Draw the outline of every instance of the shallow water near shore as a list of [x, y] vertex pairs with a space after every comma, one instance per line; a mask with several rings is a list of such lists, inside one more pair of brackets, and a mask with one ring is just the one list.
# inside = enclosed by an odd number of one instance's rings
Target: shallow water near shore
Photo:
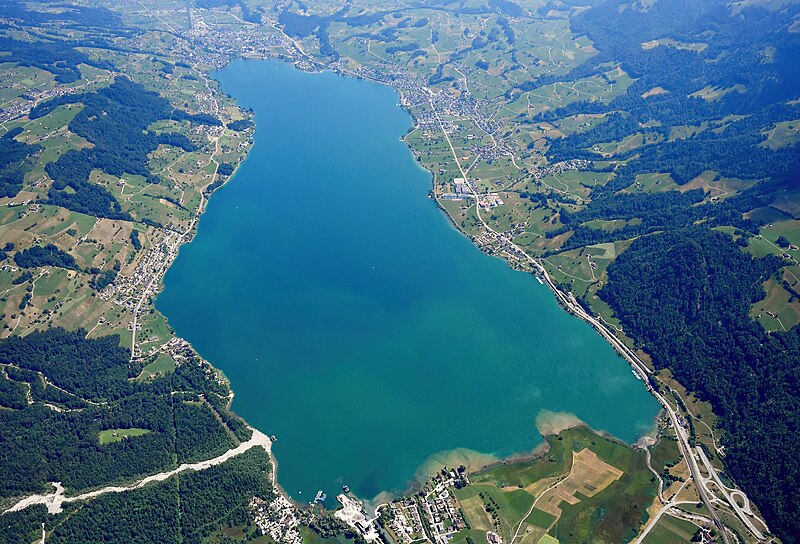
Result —
[[260, 430], [279, 437], [273, 448], [279, 464], [279, 482], [296, 501], [310, 501], [321, 488], [331, 501], [344, 483], [362, 498], [404, 490], [430, 456], [450, 451], [448, 459], [490, 460], [530, 451], [543, 441], [535, 424], [540, 411], [568, 412], [595, 428], [631, 443], [652, 429], [659, 406], [628, 366], [590, 326], [562, 311], [552, 294], [530, 275], [511, 270], [503, 261], [484, 255], [451, 225], [428, 197], [431, 175], [420, 167], [400, 138], [411, 126], [411, 117], [399, 107], [397, 94], [387, 87], [326, 73], [309, 74], [275, 61], [236, 61], [215, 75], [225, 91], [256, 113], [255, 145], [231, 181], [212, 197], [193, 242], [184, 248], [165, 277], [165, 287], [156, 304], [179, 334], [191, 342], [202, 355], [227, 375], [235, 392], [234, 411]]

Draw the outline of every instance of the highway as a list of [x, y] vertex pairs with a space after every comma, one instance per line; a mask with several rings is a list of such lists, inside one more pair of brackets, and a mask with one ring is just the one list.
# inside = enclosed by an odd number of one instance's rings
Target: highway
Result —
[[[531, 264], [564, 307], [572, 313], [590, 324], [625, 358], [668, 414], [670, 422], [675, 430], [681, 454], [685, 458], [700, 498], [708, 509], [713, 520], [726, 544], [731, 544], [730, 538], [710, 498], [693, 449], [690, 444], [687, 431], [680, 423], [678, 414], [662, 395], [651, 386], [650, 381], [652, 373], [645, 363], [603, 323], [585, 310], [578, 302], [572, 293], [566, 294], [559, 289], [540, 261], [529, 255], [504, 234], [496, 231], [486, 223], [481, 214], [478, 195], [472, 184], [466, 182], [474, 197], [477, 217], [485, 229], [497, 240], [514, 249], [517, 254]], [[757, 540], [761, 542], [766, 541], [764, 535], [753, 526], [744, 509], [740, 508], [730, 494], [723, 491], [724, 502], [728, 504]], [[439, 114], [434, 105], [433, 92], [426, 87], [430, 100], [430, 105], [448, 144], [463, 179], [468, 179]], [[744, 498], [745, 504], [750, 505], [742, 491], [734, 490]], [[714, 478], [717, 474], [711, 466], [710, 473]], [[764, 520], [759, 520], [765, 528]], [[715, 500], [722, 501], [718, 496]]]

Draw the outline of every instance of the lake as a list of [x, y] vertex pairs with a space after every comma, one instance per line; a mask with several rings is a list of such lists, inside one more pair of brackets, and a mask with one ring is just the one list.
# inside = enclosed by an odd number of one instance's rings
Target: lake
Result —
[[297, 501], [310, 501], [320, 488], [332, 499], [344, 483], [362, 498], [371, 499], [383, 491], [403, 491], [425, 463], [483, 461], [528, 452], [542, 443], [535, 419], [550, 412], [572, 413], [592, 427], [631, 443], [653, 428], [659, 405], [616, 352], [587, 324], [561, 310], [551, 292], [531, 275], [511, 270], [503, 261], [485, 255], [456, 230], [428, 196], [431, 178], [400, 139], [412, 126], [412, 118], [397, 105], [398, 95], [388, 87], [326, 73], [306, 74], [278, 61], [236, 61], [216, 74], [224, 91], [255, 112], [257, 129], [252, 151], [227, 185], [213, 195], [192, 243], [184, 247], [166, 276], [157, 304], [175, 330], [230, 379], [235, 395], [233, 410], [259, 429], [279, 438], [274, 445], [280, 484]]

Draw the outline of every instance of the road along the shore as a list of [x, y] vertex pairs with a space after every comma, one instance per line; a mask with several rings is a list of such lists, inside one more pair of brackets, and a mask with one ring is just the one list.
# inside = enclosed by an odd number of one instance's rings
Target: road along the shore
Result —
[[[641, 377], [646, 386], [667, 412], [671, 423], [675, 430], [681, 452], [689, 467], [692, 478], [695, 482], [701, 501], [706, 505], [726, 544], [730, 544], [730, 540], [718, 514], [706, 492], [704, 481], [686, 431], [680, 424], [677, 412], [655, 388], [650, 382], [656, 378], [651, 377], [652, 372], [636, 353], [632, 350], [603, 323], [583, 308], [572, 293], [566, 294], [558, 288], [541, 262], [528, 254], [503, 233], [499, 233], [487, 224], [481, 213], [478, 194], [472, 184], [467, 184], [475, 198], [476, 215], [487, 233], [512, 248], [517, 255], [531, 264], [537, 272], [537, 276], [541, 278], [555, 295], [560, 303], [570, 312], [592, 325], [632, 367], [637, 376]], [[467, 180], [467, 176], [436, 108], [433, 100], [434, 92], [426, 88], [432, 110], [446, 139], [463, 179]], [[764, 535], [756, 529], [742, 510], [729, 495], [724, 494], [725, 501], [759, 541], [764, 541]], [[763, 520], [756, 518], [765, 528], [766, 524]], [[744, 492], [737, 490], [745, 498]]]

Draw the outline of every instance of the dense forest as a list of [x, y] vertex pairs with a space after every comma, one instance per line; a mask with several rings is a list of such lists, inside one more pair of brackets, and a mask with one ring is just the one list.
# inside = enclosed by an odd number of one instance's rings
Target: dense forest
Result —
[[96, 291], [102, 291], [106, 287], [114, 282], [118, 274], [117, 270], [106, 270], [93, 275], [89, 283], [92, 288]]
[[[545, 236], [565, 240], [554, 252], [619, 240], [636, 240], [608, 267], [608, 280], [598, 295], [610, 305], [630, 336], [651, 355], [657, 368], [671, 368], [682, 383], [711, 403], [725, 431], [726, 464], [738, 484], [755, 500], [771, 527], [786, 542], [800, 542], [800, 491], [800, 463], [797, 458], [800, 405], [800, 329], [769, 334], [749, 316], [751, 304], [765, 296], [762, 283], [786, 263], [777, 258], [754, 259], [742, 249], [768, 220], [747, 212], [771, 204], [784, 190], [795, 191], [800, 173], [800, 154], [795, 144], [773, 147], [763, 145], [778, 122], [800, 119], [800, 72], [796, 67], [800, 52], [800, 36], [785, 23], [800, 16], [800, 4], [788, 3], [768, 9], [747, 5], [735, 9], [720, 0], [679, 0], [632, 4], [626, 0], [608, 0], [570, 17], [572, 32], [589, 38], [598, 53], [565, 75], [549, 74], [514, 86], [508, 97], [551, 84], [607, 75], [612, 67], [620, 66], [633, 80], [627, 92], [607, 102], [583, 99], [530, 117], [525, 122], [552, 122], [582, 114], [603, 114], [594, 126], [549, 139], [546, 154], [554, 162], [578, 158], [594, 161], [612, 161], [613, 175], [607, 184], [592, 188], [589, 204], [562, 203], [559, 212], [560, 226]], [[718, 200], [698, 189], [649, 193], [632, 190], [641, 174], [663, 173], [682, 186], [708, 170], [718, 177], [752, 181], [752, 186]], [[711, 229], [722, 225], [735, 227], [736, 239]], [[614, 146], [631, 136], [641, 137], [629, 146]], [[618, 221], [611, 230], [597, 221]]]
[[[551, 141], [548, 155], [555, 161], [577, 158], [599, 159], [592, 149], [598, 143], [617, 141], [640, 132], [663, 136], [659, 141], [629, 150], [619, 156], [632, 159], [618, 173], [630, 183], [639, 172], [670, 173], [677, 183], [683, 184], [710, 168], [724, 176], [756, 180], [770, 176], [797, 176], [800, 171], [800, 155], [791, 147], [773, 150], [759, 145], [776, 122], [799, 118], [800, 104], [789, 101], [800, 94], [800, 74], [795, 65], [800, 52], [800, 35], [787, 29], [785, 22], [800, 13], [800, 5], [788, 4], [777, 10], [749, 7], [734, 17], [729, 7], [716, 0], [680, 0], [654, 3], [645, 10], [625, 9], [623, 0], [611, 0], [570, 19], [574, 33], [589, 37], [600, 53], [562, 78], [550, 75], [518, 85], [512, 92], [530, 90], [559, 81], [567, 81], [605, 73], [610, 65], [618, 63], [635, 80], [626, 93], [608, 103], [581, 101], [538, 115], [539, 120], [553, 120], [581, 113], [607, 113], [607, 120], [591, 130]], [[689, 138], [669, 139], [671, 127], [685, 125], [698, 126], [707, 121], [712, 125]], [[695, 94], [704, 88], [725, 91], [716, 99], [704, 99]], [[642, 43], [661, 44], [643, 48]], [[664, 90], [650, 95], [652, 89]]]
[[0, 362], [43, 373], [54, 384], [80, 397], [96, 401], [118, 398], [130, 392], [131, 388], [127, 378], [134, 377], [138, 373], [136, 368], [129, 368], [129, 355], [127, 351], [119, 347], [119, 336], [109, 336], [87, 342], [80, 334], [66, 332], [62, 329], [50, 329], [43, 332], [21, 337], [14, 336], [0, 343]]
[[26, 388], [23, 383], [7, 378], [4, 374], [0, 374], [0, 406], [19, 410], [24, 408], [27, 404]]
[[[598, 144], [621, 140], [630, 135], [640, 133], [660, 136], [656, 143], [643, 145], [618, 154], [616, 158], [630, 160], [618, 169], [617, 174], [630, 183], [637, 174], [646, 172], [669, 173], [676, 182], [681, 185], [708, 170], [718, 171], [723, 177], [758, 179], [770, 176], [793, 176], [800, 172], [800, 156], [792, 146], [774, 149], [759, 145], [765, 140], [769, 131], [777, 122], [800, 118], [800, 103], [783, 103], [767, 107], [744, 118], [724, 123], [714, 130], [704, 130], [690, 138], [669, 140], [672, 128], [669, 124], [643, 129], [643, 122], [627, 114], [613, 113], [601, 124], [589, 131], [576, 133], [551, 142], [548, 154], [553, 161], [581, 158], [595, 161], [600, 157], [592, 148]], [[579, 112], [584, 108], [572, 106], [569, 111]]]
[[29, 159], [40, 151], [41, 147], [37, 145], [30, 145], [18, 141], [14, 138], [22, 132], [22, 128], [18, 127], [9, 131], [0, 138], [0, 197], [15, 197], [22, 189], [25, 173], [31, 169], [34, 163]]
[[[565, 76], [546, 75], [520, 85], [516, 89], [527, 90], [560, 80], [569, 80], [607, 71], [609, 64], [620, 64], [636, 81], [625, 95], [617, 99], [621, 109], [645, 120], [652, 118], [663, 121], [665, 116], [683, 123], [720, 116], [727, 111], [743, 114], [796, 97], [800, 92], [800, 76], [794, 68], [794, 62], [800, 49], [800, 38], [786, 27], [785, 22], [800, 12], [800, 6], [789, 3], [774, 11], [752, 6], [735, 15], [727, 4], [718, 0], [675, 0], [668, 2], [654, 2], [646, 9], [625, 9], [627, 0], [610, 0], [569, 19], [573, 32], [588, 37], [600, 53]], [[689, 95], [710, 83], [725, 86], [741, 84], [747, 88], [747, 94], [731, 93], [717, 101], [696, 100]], [[655, 86], [663, 86], [671, 92], [649, 97], [640, 96]], [[663, 45], [647, 48], [641, 44], [669, 38]], [[765, 50], [773, 49], [769, 62], [763, 62]], [[691, 44], [701, 44], [694, 48], [684, 47]], [[708, 39], [713, 31], [714, 40]]]
[[143, 247], [139, 238], [139, 232], [136, 228], [131, 231], [130, 237], [131, 243], [135, 251], [138, 251]]
[[71, 150], [54, 162], [47, 164], [46, 171], [54, 181], [45, 202], [90, 215], [115, 219], [130, 219], [129, 215], [121, 210], [121, 206], [108, 190], [88, 180], [93, 169], [100, 169], [113, 176], [120, 177], [125, 174], [142, 176], [152, 183], [158, 183], [159, 179], [149, 170], [148, 155], [162, 144], [178, 147], [188, 152], [196, 148], [184, 135], [175, 133], [155, 133], [148, 128], [155, 121], [169, 119], [180, 121], [185, 120], [199, 124], [220, 125], [220, 120], [205, 114], [191, 115], [175, 108], [164, 98], [125, 77], [118, 76], [113, 84], [94, 93], [67, 95], [42, 103], [30, 111], [30, 118], [35, 119], [46, 115], [59, 106], [82, 103], [83, 107], [69, 124], [69, 129], [95, 145], [91, 149]]
[[[560, 252], [588, 245], [628, 239], [655, 232], [689, 227], [699, 222], [711, 227], [723, 225], [732, 226], [743, 231], [743, 235], [748, 236], [758, 233], [758, 223], [744, 217], [743, 213], [755, 207], [759, 201], [758, 191], [747, 191], [736, 197], [718, 202], [706, 201], [708, 195], [700, 188], [682, 192], [668, 191], [657, 193], [626, 193], [615, 191], [620, 179], [606, 187], [596, 189], [589, 205], [573, 213], [565, 207], [560, 208], [559, 215], [562, 227], [546, 233], [546, 237], [551, 238], [571, 232], [569, 237], [559, 248]], [[584, 224], [594, 220], [621, 220], [627, 222], [623, 227], [612, 230], [605, 230]]]
[[271, 467], [267, 454], [262, 449], [254, 448], [222, 464], [198, 473], [188, 472], [173, 477], [165, 481], [127, 492], [105, 494], [85, 504], [77, 503], [68, 505], [62, 514], [48, 515], [43, 506], [30, 507], [24, 510], [0, 516], [0, 525], [3, 529], [3, 542], [10, 544], [27, 544], [41, 537], [41, 524], [45, 522], [49, 542], [62, 543], [102, 544], [107, 542], [183, 544], [200, 544], [221, 526], [249, 526], [248, 505], [253, 496], [268, 501], [274, 497], [269, 478]]
[[248, 119], [242, 119], [228, 123], [227, 128], [237, 131], [242, 131], [247, 129], [254, 125], [253, 121]]
[[800, 445], [800, 369], [800, 331], [797, 327], [785, 333], [768, 333], [749, 316], [750, 305], [763, 297], [762, 283], [781, 266], [778, 258], [754, 259], [735, 244], [729, 236], [703, 227], [693, 227], [644, 237], [637, 240], [608, 267], [608, 284], [598, 293], [610, 305], [628, 333], [651, 355], [656, 368], [670, 368], [682, 384], [712, 403], [725, 430], [726, 462], [731, 474], [757, 504], [774, 530], [787, 542], [795, 542], [800, 529], [800, 459], [796, 454]]
[[80, 270], [73, 257], [69, 254], [58, 248], [52, 244], [48, 244], [44, 246], [34, 246], [17, 252], [14, 256], [14, 260], [17, 265], [23, 268], [34, 268], [48, 266], [57, 267], [74, 270]]
[[118, 14], [103, 7], [72, 5], [67, 9], [50, 10], [36, 9], [29, 9], [34, 2], [21, 2], [17, 0], [0, 0], [0, 13], [4, 14], [4, 20], [0, 22], [0, 28], [13, 28], [13, 24], [8, 20], [15, 20], [29, 26], [45, 26], [49, 25], [78, 30], [88, 30], [98, 34], [107, 33], [117, 35], [131, 34], [122, 24]]
[[0, 37], [0, 50], [6, 53], [5, 62], [14, 62], [21, 66], [27, 66], [39, 68], [55, 75], [55, 80], [60, 83], [72, 83], [82, 78], [78, 65], [83, 64], [106, 70], [113, 70], [114, 66], [106, 61], [93, 59], [80, 51], [66, 44], [60, 40], [49, 42], [38, 41], [34, 42], [25, 42], [6, 37]]
[[[158, 472], [184, 462], [192, 462], [218, 455], [249, 436], [249, 429], [226, 409], [228, 389], [216, 380], [208, 364], [196, 359], [180, 364], [172, 374], [146, 381], [132, 380], [141, 372], [141, 364], [130, 364], [129, 352], [119, 346], [119, 337], [111, 336], [88, 340], [84, 330], [69, 332], [62, 329], [50, 329], [0, 341], [0, 361], [8, 377], [0, 381], [0, 404], [12, 410], [0, 410], [0, 498], [44, 490], [47, 481], [61, 481], [70, 490], [80, 490]], [[99, 441], [100, 430], [129, 428], [146, 429], [146, 434], [101, 445]], [[20, 392], [30, 388], [31, 404]]]

